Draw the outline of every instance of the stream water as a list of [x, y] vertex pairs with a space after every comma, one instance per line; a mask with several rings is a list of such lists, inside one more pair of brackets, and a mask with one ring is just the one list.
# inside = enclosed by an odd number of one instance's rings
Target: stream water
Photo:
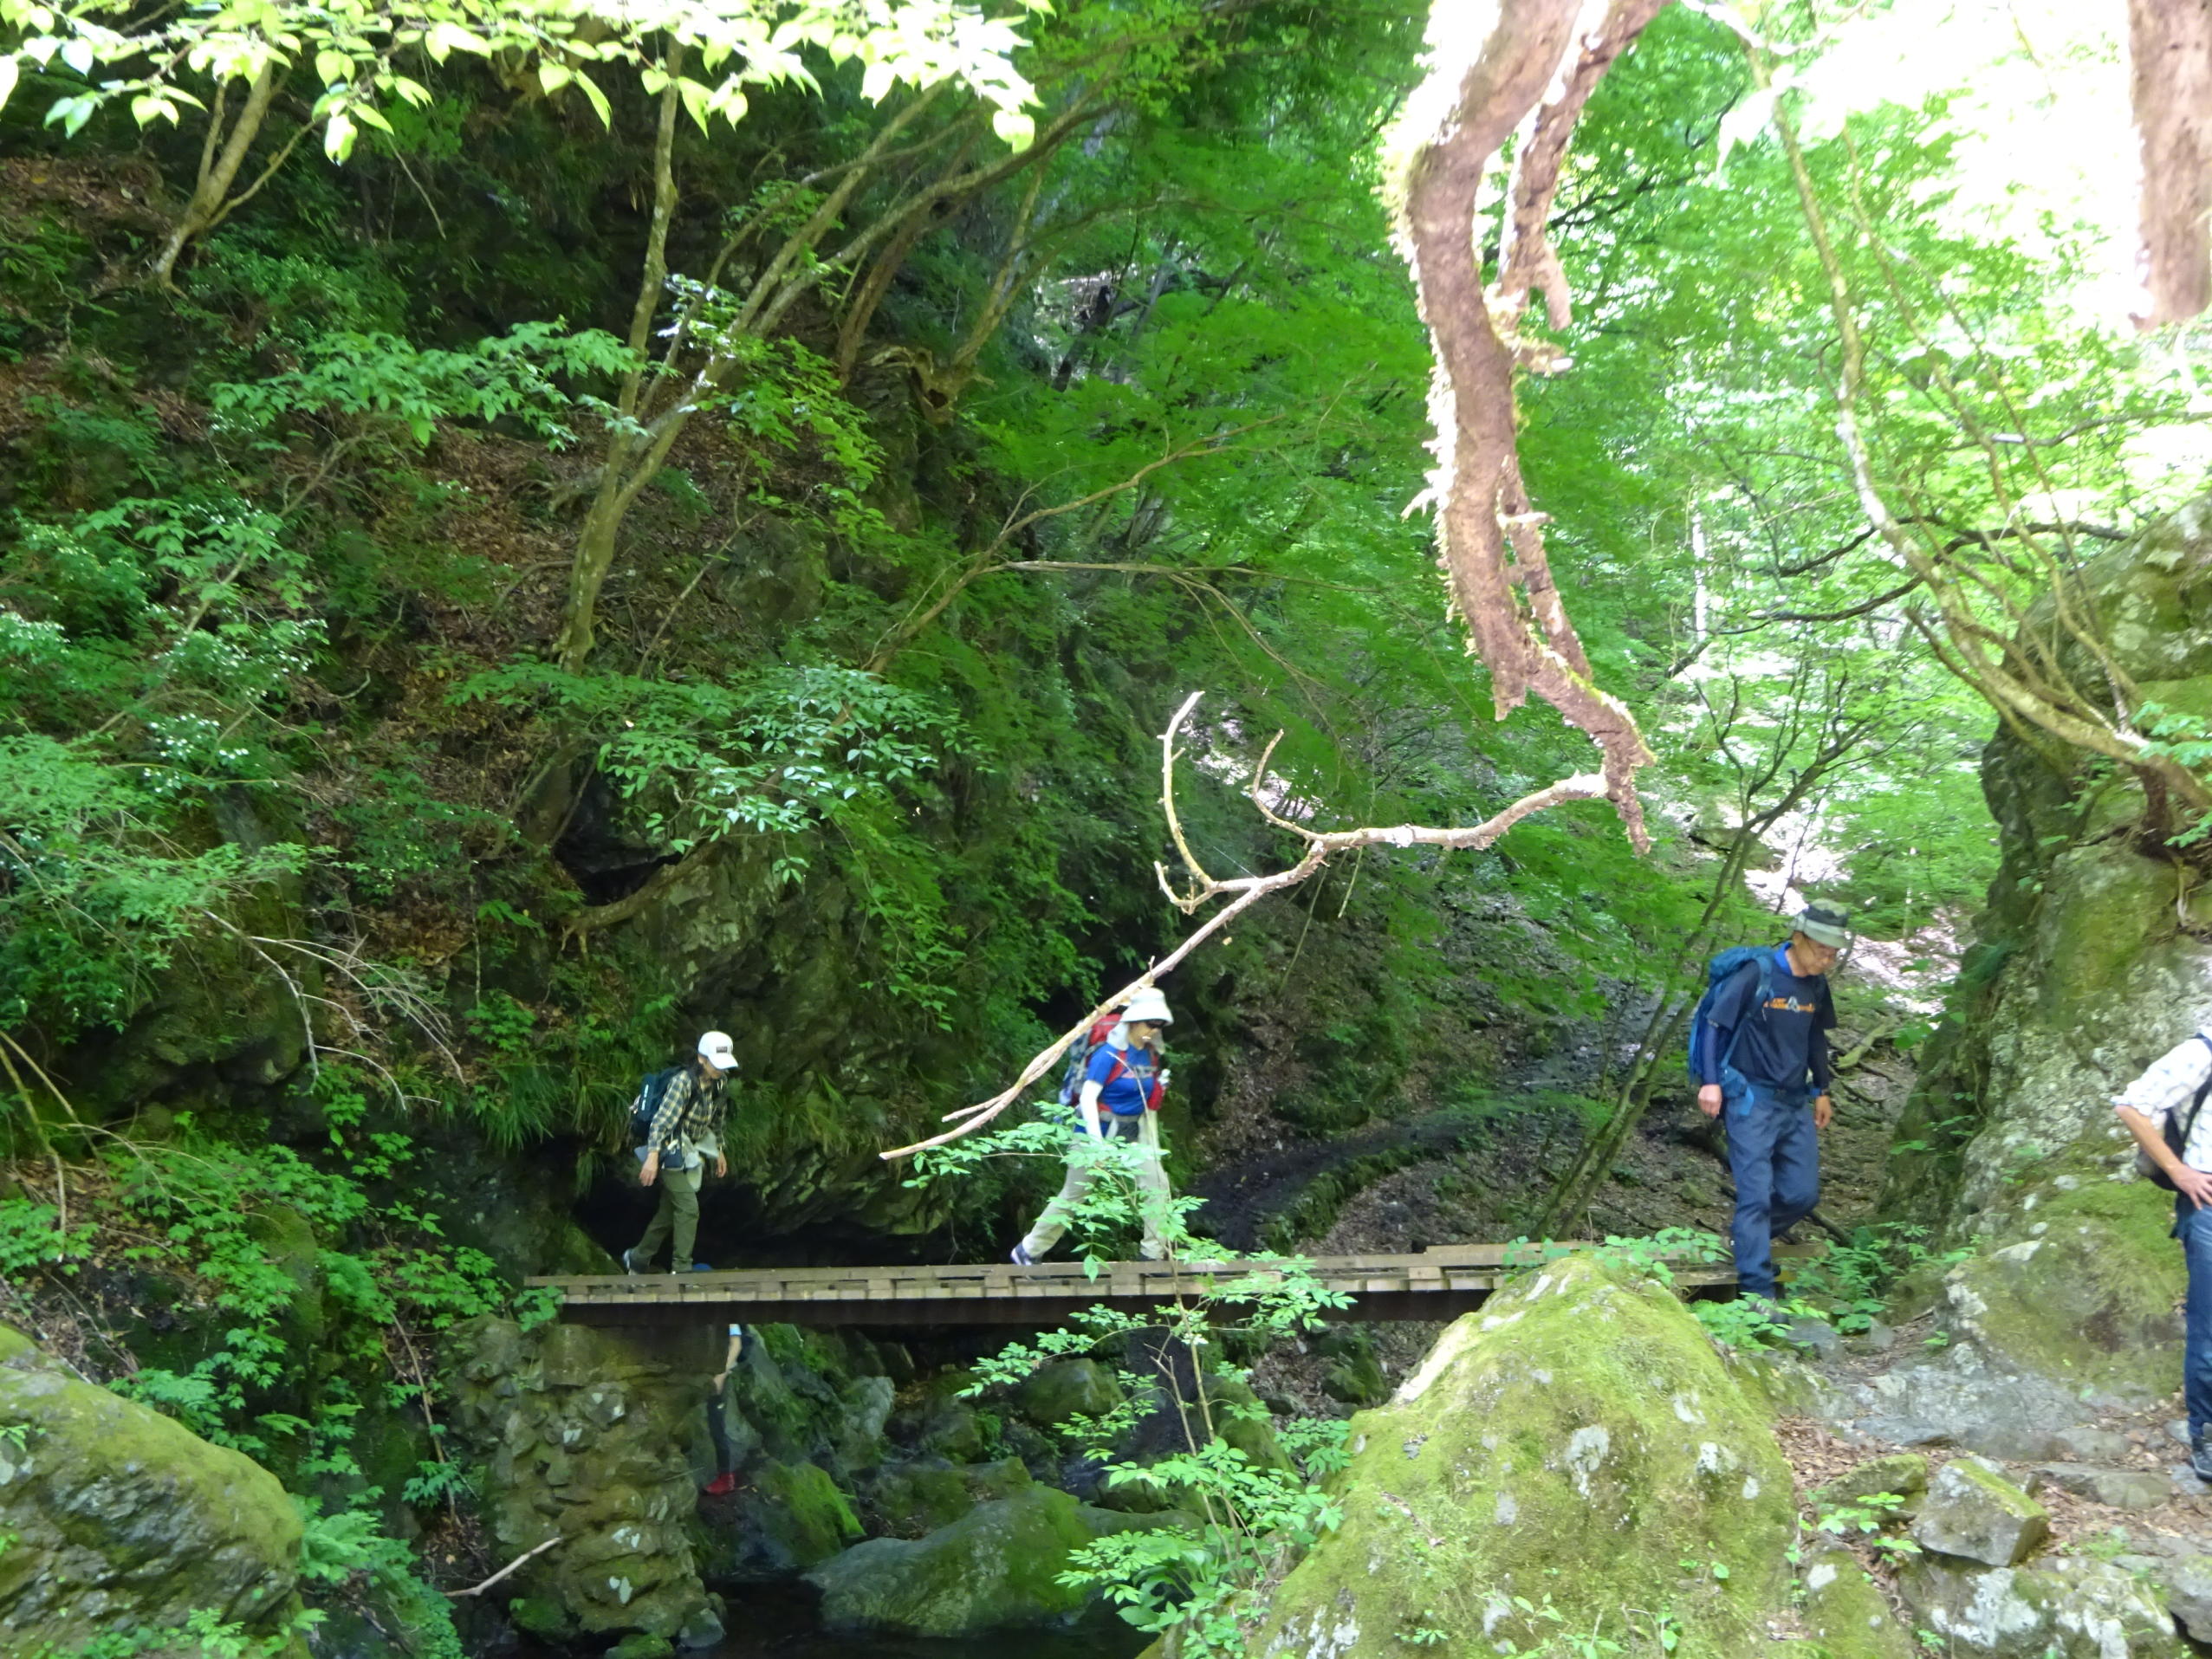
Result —
[[[820, 1625], [814, 1598], [802, 1590], [765, 1586], [727, 1591], [729, 1636], [713, 1649], [693, 1651], [692, 1659], [975, 1659], [986, 1652], [991, 1659], [1135, 1659], [1150, 1638], [1111, 1617], [1090, 1620], [1074, 1629], [997, 1631], [986, 1636], [931, 1640], [858, 1635], [827, 1631]], [[551, 1655], [526, 1645], [523, 1659], [551, 1659]]]

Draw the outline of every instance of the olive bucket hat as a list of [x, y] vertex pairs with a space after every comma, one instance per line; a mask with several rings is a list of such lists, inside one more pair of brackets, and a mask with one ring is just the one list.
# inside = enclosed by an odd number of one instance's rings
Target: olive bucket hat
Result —
[[1841, 950], [1849, 943], [1848, 918], [1844, 912], [1820, 905], [1807, 906], [1794, 921], [1795, 930], [1817, 943]]

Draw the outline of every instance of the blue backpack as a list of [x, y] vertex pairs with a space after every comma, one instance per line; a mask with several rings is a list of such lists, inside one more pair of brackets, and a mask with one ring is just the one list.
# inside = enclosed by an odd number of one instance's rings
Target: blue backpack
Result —
[[[1775, 946], [1743, 947], [1728, 949], [1711, 958], [1706, 967], [1707, 988], [1692, 1014], [1688, 1052], [1688, 1072], [1693, 1085], [1705, 1082], [1705, 1061], [1715, 1031], [1707, 1017], [1722, 987], [1748, 964], [1759, 963], [1761, 1007], [1765, 1003], [1770, 985], [1769, 973]], [[1740, 1023], [1731, 1034], [1728, 1050], [1721, 1057], [1720, 1070], [1725, 1070], [1745, 1027]]]
[[652, 1124], [670, 1085], [684, 1067], [678, 1066], [645, 1075], [632, 1105], [630, 1119], [630, 1136], [633, 1145], [643, 1145], [651, 1131]]

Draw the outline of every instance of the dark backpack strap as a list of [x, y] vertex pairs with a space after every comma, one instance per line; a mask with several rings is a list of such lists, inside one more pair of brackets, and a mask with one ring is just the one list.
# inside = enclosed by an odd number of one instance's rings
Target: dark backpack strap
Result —
[[1745, 964], [1746, 968], [1756, 968], [1758, 978], [1758, 995], [1752, 1007], [1746, 1010], [1744, 1016], [1731, 1031], [1729, 1043], [1722, 1056], [1721, 1067], [1724, 1076], [1731, 1062], [1734, 1051], [1746, 1027], [1755, 1015], [1761, 1014], [1771, 993], [1772, 952], [1764, 952], [1754, 962]]
[[[2183, 1122], [2180, 1137], [2182, 1146], [2185, 1150], [2190, 1131], [2209, 1096], [2212, 1096], [2212, 1069], [2209, 1069], [2205, 1080], [2200, 1084], [2191, 1102], [2188, 1116]], [[2200, 1031], [2195, 1034], [2196, 1040], [2205, 1044], [2209, 1051], [2212, 1051], [2212, 1036]]]

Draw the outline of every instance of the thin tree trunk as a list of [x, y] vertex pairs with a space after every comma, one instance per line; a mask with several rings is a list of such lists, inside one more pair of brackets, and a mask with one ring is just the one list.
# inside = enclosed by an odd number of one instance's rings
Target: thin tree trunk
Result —
[[254, 141], [261, 132], [276, 88], [274, 65], [265, 63], [251, 82], [246, 98], [226, 136], [222, 132], [226, 98], [220, 92], [210, 115], [210, 125], [199, 161], [194, 191], [153, 262], [152, 273], [164, 287], [172, 286], [175, 264], [186, 245], [219, 223], [226, 211], [226, 200]]

